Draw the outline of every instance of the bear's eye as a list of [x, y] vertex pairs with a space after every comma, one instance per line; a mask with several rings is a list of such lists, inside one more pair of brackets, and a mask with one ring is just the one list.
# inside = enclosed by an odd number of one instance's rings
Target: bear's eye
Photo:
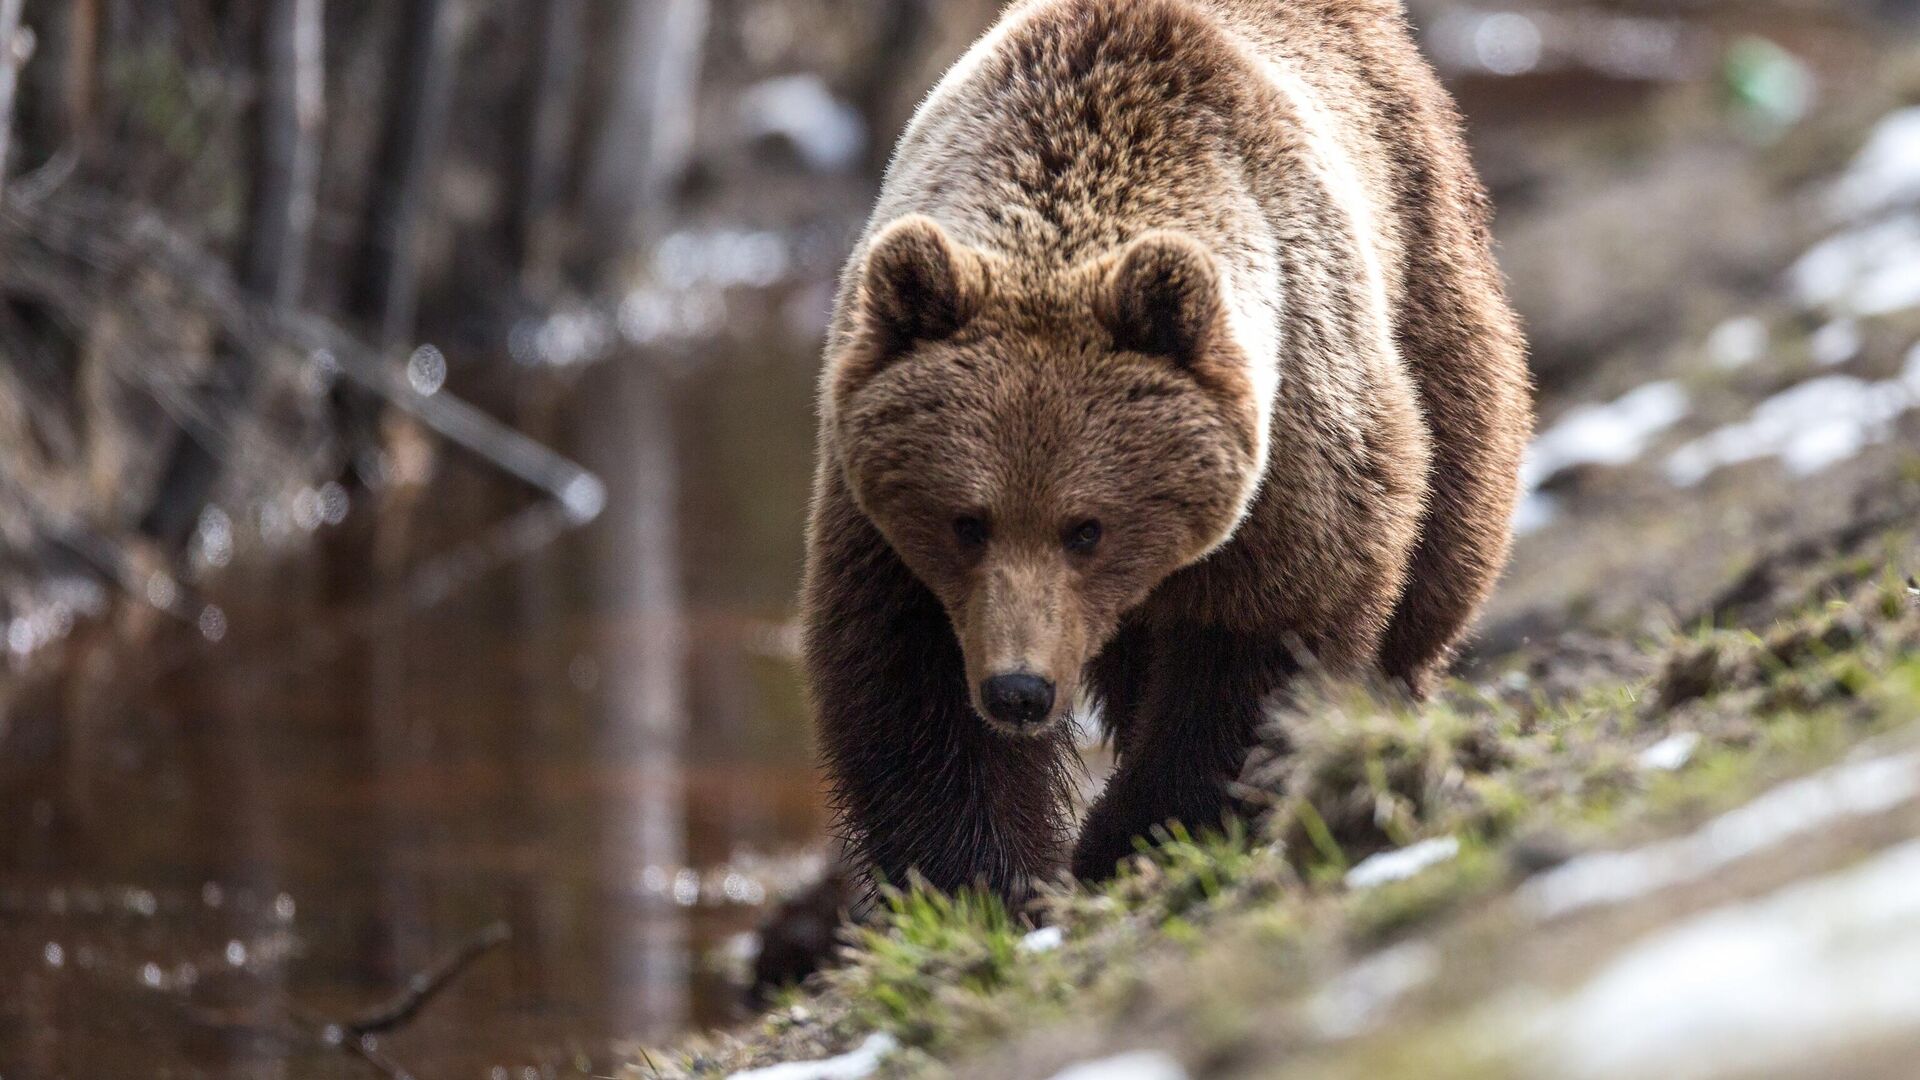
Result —
[[988, 524], [983, 518], [975, 516], [960, 516], [953, 521], [953, 529], [955, 536], [963, 548], [976, 549], [985, 545], [989, 536]]
[[1092, 552], [1098, 544], [1102, 535], [1102, 525], [1096, 520], [1087, 520], [1076, 525], [1069, 529], [1064, 538], [1064, 546], [1070, 551], [1077, 554], [1084, 554]]

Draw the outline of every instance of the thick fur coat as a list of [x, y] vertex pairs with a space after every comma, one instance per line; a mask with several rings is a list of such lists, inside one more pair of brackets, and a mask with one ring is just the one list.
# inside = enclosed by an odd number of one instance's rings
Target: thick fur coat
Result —
[[1020, 0], [932, 91], [900, 141], [869, 229], [845, 274], [821, 383], [819, 457], [803, 602], [805, 655], [827, 768], [855, 850], [887, 881], [916, 872], [944, 889], [978, 884], [1017, 900], [1068, 855], [1069, 715], [1098, 701], [1120, 762], [1071, 855], [1076, 874], [1103, 876], [1152, 828], [1175, 818], [1198, 830], [1218, 825], [1266, 699], [1308, 660], [1339, 674], [1377, 666], [1421, 695], [1444, 668], [1507, 556], [1518, 465], [1531, 425], [1524, 347], [1490, 250], [1487, 200], [1468, 159], [1455, 109], [1416, 50], [1396, 0]]

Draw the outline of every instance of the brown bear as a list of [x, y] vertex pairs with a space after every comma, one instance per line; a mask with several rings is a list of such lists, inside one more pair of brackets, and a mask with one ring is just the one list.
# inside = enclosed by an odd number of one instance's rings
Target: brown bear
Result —
[[1531, 424], [1524, 346], [1490, 250], [1487, 198], [1470, 165], [1456, 110], [1415, 48], [1398, 0], [1019, 0], [933, 90], [900, 140], [868, 231], [844, 276], [822, 376], [818, 465], [803, 600], [805, 655], [826, 765], [849, 840], [880, 877], [898, 883], [914, 871], [938, 888], [981, 886], [1016, 901], [1063, 863], [1070, 818], [1071, 714], [1097, 701], [1119, 765], [1086, 821], [1070, 866], [1083, 879], [1105, 876], [1158, 824], [1218, 827], [1268, 698], [1307, 662], [1338, 674], [1378, 667], [1421, 695], [1444, 667], [1507, 556], [1518, 464]]

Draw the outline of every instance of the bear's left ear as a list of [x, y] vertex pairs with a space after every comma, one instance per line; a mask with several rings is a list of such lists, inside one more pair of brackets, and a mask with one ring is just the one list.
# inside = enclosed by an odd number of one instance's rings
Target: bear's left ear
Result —
[[1141, 235], [1113, 256], [1095, 299], [1095, 314], [1112, 335], [1116, 346], [1125, 350], [1166, 357], [1184, 365], [1193, 362], [1225, 318], [1220, 281], [1213, 257], [1199, 243], [1180, 233], [1158, 230]]
[[960, 331], [978, 312], [986, 286], [986, 266], [981, 256], [949, 238], [940, 225], [924, 215], [912, 214], [891, 223], [872, 239], [866, 259], [861, 308], [869, 329], [878, 335], [884, 352], [897, 353], [918, 342], [943, 340]]

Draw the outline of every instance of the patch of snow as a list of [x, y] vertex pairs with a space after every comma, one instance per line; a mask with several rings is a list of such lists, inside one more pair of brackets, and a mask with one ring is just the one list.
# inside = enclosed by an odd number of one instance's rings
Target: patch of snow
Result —
[[1764, 356], [1770, 344], [1770, 332], [1764, 320], [1753, 316], [1740, 316], [1725, 320], [1711, 331], [1706, 341], [1706, 350], [1713, 365], [1722, 370], [1735, 370], [1749, 365]]
[[1048, 926], [1034, 930], [1022, 937], [1017, 946], [1018, 951], [1035, 954], [1049, 952], [1059, 948], [1064, 941], [1064, 930], [1058, 926]]
[[1583, 464], [1624, 465], [1637, 460], [1651, 440], [1686, 416], [1690, 406], [1685, 391], [1674, 381], [1656, 381], [1639, 387], [1608, 404], [1583, 404], [1568, 410], [1556, 424], [1535, 438], [1522, 465], [1521, 478], [1525, 490], [1532, 491], [1564, 469]]
[[[765, 288], [784, 280], [791, 271], [794, 257], [787, 239], [779, 233], [768, 230], [713, 229], [676, 231], [661, 240], [653, 256], [654, 274], [674, 294], [704, 286], [723, 288], [736, 287]], [[631, 322], [635, 314], [624, 309], [630, 304], [642, 303], [630, 295], [620, 314], [622, 323]]]
[[1522, 536], [1536, 532], [1550, 524], [1558, 517], [1561, 509], [1560, 500], [1549, 494], [1540, 492], [1532, 492], [1524, 495], [1516, 507], [1512, 522], [1514, 534]]
[[1831, 209], [1842, 219], [1855, 219], [1909, 202], [1920, 201], [1920, 107], [1910, 107], [1890, 113], [1879, 122], [1862, 150], [1834, 187], [1830, 196]]
[[1920, 216], [1908, 215], [1849, 229], [1811, 248], [1789, 271], [1789, 282], [1796, 296], [1805, 305], [1861, 316], [1884, 315], [1920, 306]]
[[1343, 881], [1350, 889], [1366, 889], [1409, 878], [1431, 867], [1455, 858], [1459, 850], [1458, 838], [1449, 836], [1423, 840], [1403, 848], [1371, 855], [1348, 870]]
[[1074, 1064], [1056, 1073], [1051, 1080], [1188, 1080], [1189, 1074], [1182, 1064], [1170, 1055], [1160, 1051], [1133, 1051], [1091, 1061]]
[[1307, 1016], [1325, 1037], [1336, 1039], [1351, 1038], [1369, 1029], [1389, 1007], [1414, 990], [1430, 981], [1439, 970], [1439, 953], [1429, 944], [1408, 941], [1371, 956], [1334, 978], [1307, 1003]]
[[1891, 433], [1893, 420], [1920, 405], [1920, 348], [1908, 356], [1903, 374], [1894, 379], [1872, 382], [1848, 376], [1824, 376], [1798, 384], [1761, 403], [1745, 421], [1727, 425], [1678, 448], [1668, 459], [1665, 467], [1670, 481], [1681, 487], [1694, 486], [1723, 466], [1776, 456], [1796, 475], [1809, 475], [1858, 454], [1865, 447], [1885, 440]]
[[866, 145], [866, 128], [858, 110], [836, 98], [818, 76], [807, 73], [767, 79], [744, 90], [737, 108], [746, 132], [753, 137], [781, 136], [791, 143], [807, 166], [819, 172], [840, 172], [855, 166]]
[[1519, 903], [1541, 919], [1552, 919], [1591, 907], [1609, 905], [1680, 884], [1701, 880], [1744, 858], [1845, 820], [1885, 812], [1920, 797], [1920, 754], [1909, 754], [1845, 764], [1775, 788], [1742, 807], [1717, 817], [1694, 833], [1631, 850], [1583, 855], [1527, 881], [1518, 892]]
[[1583, 404], [1568, 410], [1555, 424], [1535, 437], [1522, 463], [1520, 479], [1523, 493], [1511, 524], [1519, 536], [1538, 531], [1559, 516], [1559, 501], [1539, 491], [1541, 486], [1565, 469], [1588, 464], [1619, 466], [1638, 461], [1651, 441], [1686, 416], [1691, 406], [1684, 390], [1673, 381], [1657, 381], [1640, 386], [1608, 404]]
[[1812, 357], [1821, 366], [1835, 366], [1851, 360], [1859, 354], [1863, 346], [1863, 340], [1859, 324], [1853, 319], [1839, 319], [1823, 326], [1810, 337], [1809, 344]]
[[730, 1075], [729, 1080], [862, 1080], [876, 1071], [883, 1059], [897, 1048], [898, 1044], [894, 1037], [884, 1032], [878, 1032], [868, 1036], [857, 1048], [845, 1054], [822, 1060], [806, 1062], [791, 1062], [737, 1072]]
[[1659, 771], [1674, 771], [1680, 769], [1690, 761], [1700, 741], [1699, 732], [1683, 731], [1669, 735], [1643, 750], [1637, 757], [1637, 764], [1644, 769]]
[[1568, 997], [1549, 1008], [1543, 1020], [1542, 1073], [1577, 1080], [1619, 1080], [1655, 1076], [1675, 1080], [1696, 1080], [1764, 1072], [1820, 1074], [1836, 1055], [1920, 1027], [1920, 842], [1910, 841], [1836, 874], [1787, 887], [1761, 899], [1708, 911], [1641, 939]]

